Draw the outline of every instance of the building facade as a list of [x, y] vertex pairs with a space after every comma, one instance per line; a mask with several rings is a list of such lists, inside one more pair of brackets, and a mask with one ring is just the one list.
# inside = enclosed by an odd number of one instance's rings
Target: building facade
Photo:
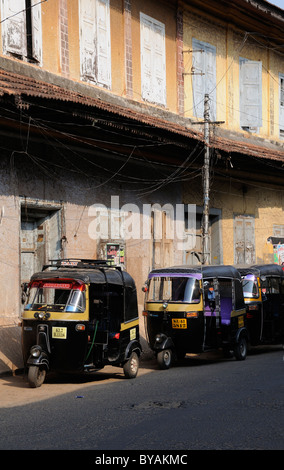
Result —
[[[205, 148], [210, 152], [210, 200], [209, 205], [210, 239], [210, 263], [249, 264], [272, 259], [272, 245], [266, 242], [269, 237], [284, 235], [283, 207], [284, 197], [283, 109], [284, 63], [281, 51], [284, 41], [284, 12], [265, 1], [225, 1], [222, 10], [218, 1], [181, 1], [167, 0], [154, 2], [135, 0], [15, 0], [1, 0], [0, 85], [1, 120], [0, 141], [0, 280], [1, 294], [0, 317], [0, 372], [21, 367], [20, 330], [17, 325], [24, 299], [21, 286], [51, 258], [106, 258], [125, 267], [136, 280], [140, 313], [143, 307], [142, 285], [152, 267], [183, 263], [196, 264], [202, 260], [204, 158]], [[204, 117], [205, 95], [209, 98], [209, 115]], [[210, 133], [205, 135], [205, 121]]]

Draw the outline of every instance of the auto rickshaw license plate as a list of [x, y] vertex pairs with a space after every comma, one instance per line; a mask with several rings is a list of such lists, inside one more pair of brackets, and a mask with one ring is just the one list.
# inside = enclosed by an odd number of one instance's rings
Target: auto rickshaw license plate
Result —
[[67, 328], [65, 327], [52, 327], [52, 338], [61, 339], [66, 339], [67, 337]]
[[172, 318], [172, 328], [180, 329], [184, 329], [187, 328], [187, 320], [185, 319], [180, 319]]

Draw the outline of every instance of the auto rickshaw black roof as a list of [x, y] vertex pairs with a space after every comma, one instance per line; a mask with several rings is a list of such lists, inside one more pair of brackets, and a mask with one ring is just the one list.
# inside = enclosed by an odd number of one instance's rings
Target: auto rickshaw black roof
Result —
[[249, 274], [253, 274], [257, 276], [275, 276], [284, 277], [284, 266], [282, 266], [275, 264], [266, 264], [264, 265], [254, 265], [247, 267], [243, 267], [237, 268], [241, 274], [243, 276]]
[[126, 287], [130, 287], [136, 291], [135, 283], [130, 274], [120, 268], [122, 267], [111, 265], [108, 261], [102, 260], [76, 259], [63, 259], [61, 260], [55, 260], [50, 262], [50, 264], [43, 266], [42, 272], [38, 272], [32, 275], [31, 281], [43, 279], [64, 279], [68, 278], [82, 281], [86, 283], [105, 284], [109, 284], [120, 285]]
[[151, 274], [163, 274], [180, 273], [180, 274], [184, 273], [192, 274], [196, 273], [202, 275], [203, 279], [210, 278], [222, 278], [237, 279], [241, 279], [239, 271], [234, 267], [230, 265], [210, 265], [202, 266], [204, 265], [196, 266], [191, 266], [184, 265], [180, 266], [175, 266], [164, 268], [155, 269], [151, 271]]

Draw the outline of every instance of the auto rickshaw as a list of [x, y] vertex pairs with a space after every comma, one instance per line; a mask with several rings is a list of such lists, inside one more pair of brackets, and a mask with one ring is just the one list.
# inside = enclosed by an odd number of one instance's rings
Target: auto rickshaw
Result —
[[48, 371], [67, 372], [79, 372], [99, 370], [106, 365], [110, 365], [122, 367], [126, 378], [136, 378], [139, 366], [139, 359], [142, 349], [139, 340], [139, 326], [136, 289], [134, 281], [130, 275], [119, 267], [109, 266], [107, 261], [93, 260], [64, 259], [53, 261], [31, 277], [28, 289], [27, 299], [22, 315], [22, 347], [24, 362], [28, 370], [28, 381], [32, 387], [42, 386]]
[[256, 265], [249, 267], [239, 269], [242, 279], [244, 295], [247, 312], [247, 325], [249, 333], [249, 339], [252, 346], [263, 344], [278, 344], [283, 342], [284, 338], [284, 267], [276, 264], [269, 264], [267, 265]]
[[226, 355], [234, 353], [237, 360], [245, 360], [247, 353], [247, 343], [248, 335], [245, 323], [245, 308], [240, 275], [233, 266], [179, 266], [153, 270], [150, 273], [144, 289], [145, 295], [145, 305], [143, 314], [146, 321], [146, 330], [150, 347], [155, 352], [160, 368], [166, 369], [171, 366], [173, 359], [183, 358], [186, 353], [199, 353], [222, 347]]

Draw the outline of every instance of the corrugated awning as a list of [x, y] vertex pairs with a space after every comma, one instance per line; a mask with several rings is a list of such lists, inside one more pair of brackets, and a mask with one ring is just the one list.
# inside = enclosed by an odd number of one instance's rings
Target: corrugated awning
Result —
[[[187, 138], [203, 141], [203, 133], [190, 128], [190, 120], [187, 121], [184, 117], [182, 121], [172, 113], [172, 120], [163, 119], [148, 112], [140, 112], [135, 109], [110, 102], [97, 98], [79, 93], [69, 89], [30, 77], [0, 69], [0, 96], [10, 95], [19, 100], [18, 103], [25, 102], [28, 97], [68, 102], [103, 111], [112, 115], [120, 116], [152, 127], [153, 129], [166, 131]], [[215, 137], [210, 138], [210, 146], [228, 153], [235, 153], [254, 156], [259, 158], [284, 161], [284, 150], [275, 148], [271, 145], [257, 144], [245, 141], [249, 139], [238, 140], [237, 138]]]

